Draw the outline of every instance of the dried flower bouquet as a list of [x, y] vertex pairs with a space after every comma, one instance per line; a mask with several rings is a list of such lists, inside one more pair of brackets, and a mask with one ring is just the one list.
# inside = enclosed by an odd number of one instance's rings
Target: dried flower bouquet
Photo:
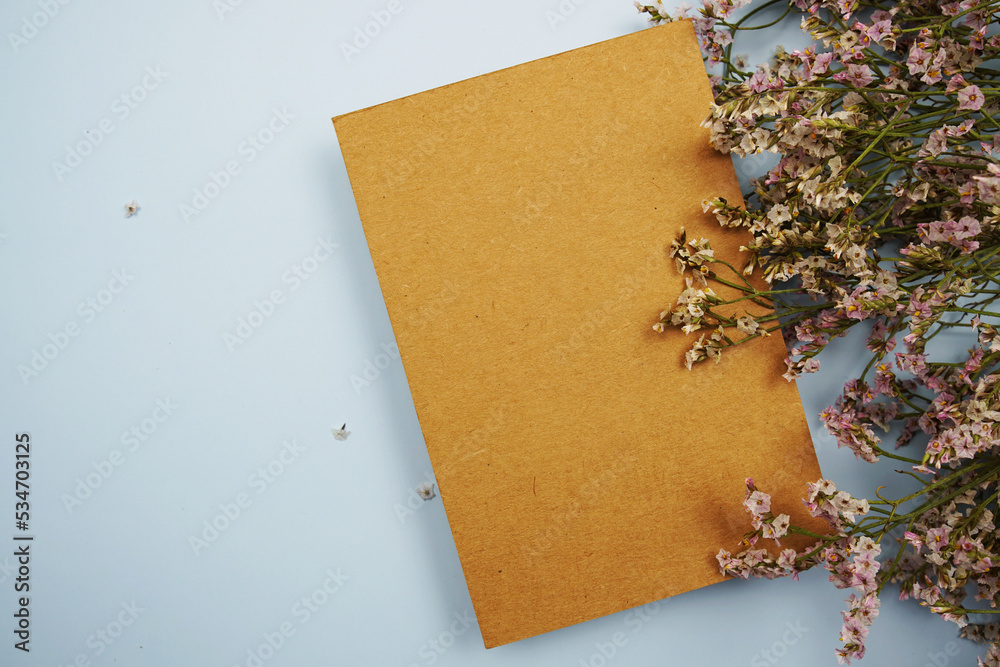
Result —
[[[830, 532], [821, 535], [790, 524], [786, 514], [772, 512], [770, 496], [748, 479], [745, 503], [752, 524], [741, 553], [719, 552], [721, 571], [737, 577], [789, 577], [818, 564], [838, 587], [851, 590], [837, 656], [843, 664], [861, 657], [886, 584], [897, 584], [901, 594], [962, 627], [962, 635], [989, 644], [981, 665], [1000, 665], [999, 625], [988, 621], [1000, 613], [1000, 548], [996, 515], [1000, 479], [1000, 295], [1000, 103], [997, 19], [1000, 0], [878, 2], [854, 0], [705, 0], [695, 14], [635, 3], [654, 23], [692, 18], [711, 72], [715, 101], [707, 122], [714, 148], [740, 156], [773, 151], [781, 160], [754, 184], [743, 208], [717, 198], [704, 203], [723, 226], [748, 229], [747, 264], [738, 268], [715, 259], [709, 240], [678, 237], [669, 249], [688, 285], [674, 305], [662, 313], [655, 329], [679, 328], [696, 338], [685, 359], [689, 367], [762, 336], [783, 333], [788, 346], [787, 379], [817, 370], [826, 345], [859, 326], [867, 333], [865, 369], [820, 416], [840, 444], [868, 463], [891, 457], [920, 485], [914, 493], [896, 498], [855, 499], [824, 478], [808, 486], [805, 502], [811, 515], [828, 521]], [[749, 70], [746, 57], [733, 54], [735, 36], [742, 31], [764, 31], [797, 19], [813, 45], [789, 52], [779, 47], [771, 61]], [[788, 533], [813, 537], [814, 545], [799, 552], [779, 545]], [[888, 447], [876, 430], [896, 433], [895, 447]], [[712, 283], [727, 286], [726, 298], [712, 290]], [[747, 278], [755, 274], [766, 281], [766, 290]], [[774, 540], [775, 548], [761, 549], [761, 540]]]

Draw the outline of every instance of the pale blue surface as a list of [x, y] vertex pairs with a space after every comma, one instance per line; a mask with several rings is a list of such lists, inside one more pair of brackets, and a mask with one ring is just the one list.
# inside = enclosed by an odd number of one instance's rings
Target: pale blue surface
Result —
[[[645, 24], [627, 1], [482, 3], [400, 0], [390, 22], [349, 62], [341, 48], [389, 2], [316, 3], [245, 0], [220, 18], [211, 0], [157, 3], [47, 1], [59, 11], [25, 43], [0, 45], [0, 242], [0, 307], [6, 316], [0, 339], [0, 567], [0, 665], [247, 665], [268, 633], [279, 647], [263, 665], [832, 665], [846, 592], [833, 589], [818, 572], [795, 582], [729, 582], [667, 600], [648, 613], [625, 612], [486, 652], [476, 627], [457, 620], [472, 610], [442, 504], [415, 502], [413, 515], [399, 513], [431, 471], [401, 365], [380, 348], [394, 341], [329, 116], [641, 29]], [[977, 646], [956, 639], [955, 627], [889, 595], [871, 637], [867, 665], [973, 664]], [[29, 656], [12, 649], [13, 434], [32, 434], [32, 650]], [[799, 383], [824, 473], [861, 494], [898, 476], [858, 464], [821, 431], [816, 417], [856, 365], [841, 345], [839, 362]], [[104, 122], [112, 131], [61, 182], [51, 166]], [[0, 13], [2, 33], [18, 32], [46, 2], [8, 0]], [[270, 315], [232, 352], [225, 340], [256, 307]], [[188, 540], [213, 520], [226, 528], [196, 554]], [[178, 208], [206, 188], [213, 199], [187, 223]], [[30, 364], [35, 350], [55, 358], [24, 383], [16, 367]], [[372, 384], [356, 391], [350, 380], [370, 363], [384, 367]], [[243, 143], [270, 126], [274, 139], [260, 150]], [[65, 501], [89, 477], [96, 487], [68, 509]], [[135, 197], [143, 209], [125, 220], [121, 206]], [[330, 428], [347, 421], [348, 441], [334, 441]], [[114, 101], [136, 89], [134, 110]], [[85, 304], [89, 298], [107, 301], [100, 313]], [[145, 441], [123, 434], [135, 427]], [[300, 601], [314, 595], [313, 611]]]

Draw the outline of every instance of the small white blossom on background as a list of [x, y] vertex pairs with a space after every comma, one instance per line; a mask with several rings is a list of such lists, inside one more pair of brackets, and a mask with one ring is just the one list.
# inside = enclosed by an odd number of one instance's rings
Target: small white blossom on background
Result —
[[434, 483], [428, 482], [422, 482], [417, 488], [418, 495], [425, 501], [431, 500], [436, 497], [436, 493], [434, 489]]

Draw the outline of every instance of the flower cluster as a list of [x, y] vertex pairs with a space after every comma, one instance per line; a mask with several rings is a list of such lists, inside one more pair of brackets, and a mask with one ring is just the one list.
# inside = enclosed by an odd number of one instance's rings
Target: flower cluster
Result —
[[[752, 479], [746, 479], [747, 491], [744, 507], [750, 513], [753, 530], [744, 537], [743, 544], [751, 546], [735, 556], [724, 548], [716, 556], [723, 574], [745, 578], [752, 576], [770, 579], [783, 576], [797, 577], [798, 573], [817, 565], [829, 571], [829, 579], [838, 588], [855, 590], [848, 598], [849, 610], [843, 613], [844, 621], [841, 638], [845, 645], [838, 650], [838, 656], [845, 661], [864, 656], [864, 640], [872, 623], [878, 614], [880, 604], [878, 575], [881, 563], [877, 560], [882, 547], [868, 535], [848, 535], [844, 529], [855, 528], [857, 519], [871, 511], [868, 501], [851, 497], [847, 492], [837, 490], [833, 482], [823, 479], [809, 486], [809, 493], [805, 502], [807, 509], [812, 516], [826, 520], [834, 531], [831, 536], [823, 537], [791, 526], [788, 514], [774, 515], [770, 508], [772, 500], [768, 494], [757, 489]], [[781, 549], [776, 558], [763, 548], [754, 548], [760, 538], [772, 539], [780, 547], [779, 539], [790, 532], [811, 534], [818, 539], [814, 544], [801, 552], [788, 548]]]
[[746, 482], [747, 490], [744, 506], [751, 516], [751, 520], [754, 531], [744, 540], [749, 544], [753, 545], [761, 537], [772, 539], [780, 545], [779, 539], [787, 534], [791, 518], [785, 514], [774, 515], [770, 510], [771, 500], [769, 495], [757, 490], [752, 478], [748, 478]]
[[[668, 249], [687, 286], [673, 305], [661, 313], [654, 329], [676, 328], [699, 337], [684, 358], [689, 368], [706, 359], [719, 360], [726, 348], [780, 331], [788, 347], [787, 380], [820, 369], [820, 356], [831, 342], [863, 327], [868, 365], [820, 416], [839, 444], [867, 463], [891, 458], [918, 487], [902, 498], [853, 499], [824, 479], [809, 487], [806, 509], [829, 524], [830, 534], [814, 535], [771, 513], [770, 498], [748, 481], [746, 504], [752, 527], [739, 554], [719, 553], [720, 568], [732, 576], [795, 576], [808, 567], [824, 566], [836, 586], [854, 589], [844, 616], [840, 661], [860, 658], [884, 585], [898, 586], [901, 595], [964, 627], [964, 636], [989, 644], [984, 664], [1000, 665], [999, 626], [971, 621], [1000, 613], [1000, 535], [994, 521], [1000, 495], [1000, 161], [1000, 73], [992, 64], [1000, 55], [999, 0], [701, 0], [697, 9], [668, 10], [658, 2], [635, 5], [655, 23], [691, 18], [708, 66], [715, 100], [704, 126], [715, 149], [742, 157], [770, 151], [778, 163], [753, 183], [744, 204], [709, 198], [703, 205], [721, 226], [745, 230], [743, 265], [730, 265], [704, 239], [690, 240], [683, 232]], [[809, 47], [788, 51], [779, 46], [770, 61], [753, 67], [733, 49], [742, 30], [761, 32], [792, 20], [812, 39]], [[769, 552], [759, 541], [798, 533], [812, 535], [816, 544], [802, 553], [780, 546]], [[894, 447], [882, 441], [893, 431]]]

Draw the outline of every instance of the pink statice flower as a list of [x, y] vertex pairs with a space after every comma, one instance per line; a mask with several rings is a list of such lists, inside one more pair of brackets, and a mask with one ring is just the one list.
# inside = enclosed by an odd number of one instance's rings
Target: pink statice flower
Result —
[[981, 109], [985, 101], [985, 98], [980, 88], [976, 85], [969, 85], [962, 89], [958, 92], [959, 110], [966, 110], [977, 111]]
[[[826, 570], [833, 585], [853, 591], [843, 618], [838, 659], [845, 664], [862, 657], [885, 584], [897, 585], [901, 596], [960, 626], [970, 621], [969, 596], [1000, 607], [1000, 545], [996, 526], [1000, 438], [1000, 133], [994, 125], [998, 73], [990, 64], [1000, 50], [996, 8], [982, 0], [903, 3], [864, 3], [853, 0], [791, 0], [789, 10], [813, 42], [790, 53], [778, 47], [769, 62], [754, 66], [736, 51], [744, 25], [733, 21], [743, 1], [703, 0], [692, 21], [711, 75], [714, 100], [703, 126], [714, 149], [745, 158], [774, 152], [777, 163], [749, 182], [741, 202], [713, 198], [708, 209], [722, 227], [739, 231], [745, 259], [729, 266], [733, 253], [720, 241], [717, 251], [683, 242], [673, 254], [690, 284], [653, 328], [672, 327], [701, 336], [685, 355], [686, 366], [719, 358], [724, 347], [751, 342], [776, 321], [745, 308], [751, 303], [778, 311], [787, 352], [785, 379], [820, 370], [820, 356], [830, 343], [867, 326], [862, 372], [819, 417], [840, 446], [868, 463], [892, 456], [898, 470], [926, 482], [926, 488], [907, 501], [888, 501], [882, 488], [870, 503], [822, 479], [807, 488], [805, 511], [830, 526], [828, 532], [793, 526], [767, 492], [748, 481], [744, 504], [750, 522], [739, 553], [718, 551], [719, 569], [733, 577], [790, 577], [817, 565]], [[672, 20], [659, 2], [639, 9], [658, 21]], [[895, 427], [894, 452], [879, 439]], [[1000, 653], [992, 646], [986, 659], [1000, 667]], [[881, 547], [894, 552], [882, 560]]]
[[973, 252], [979, 248], [979, 241], [972, 240], [981, 233], [982, 229], [980, 222], [972, 216], [964, 216], [958, 220], [942, 220], [929, 223], [920, 223], [917, 225], [919, 237], [926, 243], [948, 244], [964, 252]]
[[863, 88], [869, 85], [874, 79], [871, 68], [867, 65], [850, 64], [845, 69], [833, 75], [833, 78], [838, 81], [845, 82], [857, 88]]
[[933, 55], [915, 43], [909, 53], [906, 63], [910, 75], [913, 75], [926, 72], [932, 61]]

